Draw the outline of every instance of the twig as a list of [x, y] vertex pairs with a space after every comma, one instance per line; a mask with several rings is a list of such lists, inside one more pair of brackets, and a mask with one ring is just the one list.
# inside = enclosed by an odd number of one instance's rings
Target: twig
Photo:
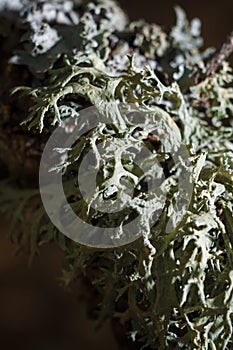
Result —
[[222, 64], [223, 60], [224, 61], [232, 54], [233, 50], [233, 30], [232, 32], [225, 43], [222, 46], [219, 52], [218, 51], [208, 63], [207, 66], [207, 71], [205, 75], [208, 76], [209, 76], [215, 73]]

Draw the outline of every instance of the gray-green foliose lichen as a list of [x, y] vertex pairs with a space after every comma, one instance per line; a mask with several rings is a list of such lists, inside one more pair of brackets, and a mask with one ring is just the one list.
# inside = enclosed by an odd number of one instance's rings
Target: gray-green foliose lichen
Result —
[[[129, 125], [123, 120], [125, 135], [119, 127], [116, 102], [133, 103], [149, 111], [154, 110], [164, 122], [168, 114], [178, 126], [177, 136], [189, 150], [192, 172], [188, 169], [193, 186], [193, 192], [189, 208], [180, 224], [168, 235], [165, 230], [168, 219], [176, 214], [175, 201], [179, 194], [178, 175], [171, 158], [164, 148], [151, 138], [143, 140], [142, 145], [154, 150], [165, 172], [168, 196], [159, 221], [139, 239], [130, 245], [104, 250], [85, 247], [65, 239], [50, 222], [46, 221], [43, 209], [35, 198], [37, 191], [13, 189], [5, 186], [1, 187], [0, 205], [7, 212], [15, 205], [13, 224], [22, 225], [21, 233], [18, 238], [20, 248], [28, 247], [32, 255], [37, 252], [39, 245], [57, 239], [67, 255], [67, 268], [63, 274], [64, 283], [69, 284], [82, 272], [91, 282], [102, 298], [98, 319], [100, 323], [108, 317], [117, 318], [122, 325], [130, 324], [130, 337], [153, 349], [223, 349], [228, 350], [233, 349], [233, 249], [233, 185], [232, 108], [233, 90], [230, 86], [233, 80], [232, 70], [227, 62], [223, 62], [219, 71], [210, 76], [205, 76], [207, 61], [213, 50], [201, 51], [200, 22], [196, 18], [189, 23], [182, 8], [176, 7], [177, 22], [173, 28], [166, 30], [155, 24], [149, 24], [142, 20], [131, 22], [114, 1], [39, 1], [16, 1], [3, 1], [0, 6], [3, 15], [14, 16], [24, 32], [20, 49], [15, 50], [10, 63], [27, 66], [32, 77], [32, 86], [17, 87], [15, 91], [20, 91], [31, 98], [32, 102], [27, 118], [23, 114], [21, 122], [26, 124], [36, 137], [39, 132], [49, 135], [56, 124], [61, 124], [69, 116], [76, 116], [81, 109], [94, 104], [99, 110], [107, 109], [112, 119], [112, 125], [94, 130], [81, 139], [72, 149], [67, 160], [69, 166], [64, 166], [64, 186], [74, 210], [88, 210], [83, 205], [70, 177], [85, 150], [108, 139], [113, 133], [125, 138], [125, 153], [128, 149]], [[104, 165], [108, 177], [114, 172], [115, 162]], [[33, 196], [32, 209], [26, 220], [27, 204]], [[139, 125], [145, 136], [151, 134], [151, 128]], [[120, 310], [119, 303], [122, 298], [126, 301], [126, 307]], [[125, 164], [128, 171], [137, 172], [131, 164]], [[203, 79], [194, 80], [198, 73]], [[106, 181], [103, 173], [100, 181]], [[100, 222], [105, 218], [97, 217]]]

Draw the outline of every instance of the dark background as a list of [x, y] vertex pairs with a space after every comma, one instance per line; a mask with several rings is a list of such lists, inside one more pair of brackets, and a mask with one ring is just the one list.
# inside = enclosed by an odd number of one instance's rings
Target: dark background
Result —
[[[74, 294], [70, 290], [64, 291], [59, 285], [58, 280], [60, 276], [64, 258], [59, 248], [54, 245], [49, 245], [42, 248], [40, 256], [36, 258], [32, 266], [28, 269], [28, 258], [24, 255], [14, 256], [15, 246], [9, 243], [6, 236], [9, 224], [6, 220], [0, 218], [1, 229], [0, 242], [0, 349], [41, 350], [106, 349], [117, 350], [118, 348], [113, 337], [110, 324], [108, 322], [101, 331], [95, 333], [93, 321], [88, 320], [84, 301], [85, 291], [78, 285]], [[203, 35], [206, 46], [214, 46], [218, 48], [232, 30], [233, 0], [209, 1], [188, 1], [183, 0], [177, 1], [167, 0], [163, 1], [147, 0], [138, 2], [133, 0], [120, 0], [121, 5], [128, 12], [130, 19], [143, 18], [151, 22], [171, 26], [175, 20], [173, 8], [175, 4], [181, 5], [187, 12], [188, 18], [199, 17], [202, 21]]]

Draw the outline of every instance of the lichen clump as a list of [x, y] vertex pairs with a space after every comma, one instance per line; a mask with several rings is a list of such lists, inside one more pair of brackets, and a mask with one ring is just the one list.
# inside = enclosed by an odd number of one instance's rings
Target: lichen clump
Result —
[[[133, 105], [143, 109], [150, 116], [155, 114], [166, 130], [166, 123], [172, 119], [174, 133], [171, 142], [181, 141], [189, 152], [190, 166], [186, 170], [193, 189], [189, 205], [181, 220], [176, 219], [182, 209], [176, 207], [179, 190], [179, 168], [166, 148], [152, 132], [159, 120], [150, 118], [145, 125], [138, 124], [137, 134], [139, 139], [136, 147], [146, 147], [152, 152], [147, 174], [153, 174], [155, 160], [159, 162], [165, 172], [164, 186], [167, 192], [167, 197], [158, 221], [149, 230], [146, 216], [142, 236], [130, 244], [110, 249], [98, 249], [84, 246], [65, 238], [47, 219], [40, 200], [38, 189], [19, 189], [10, 181], [5, 181], [1, 187], [0, 208], [13, 216], [12, 223], [18, 227], [17, 236], [19, 247], [28, 250], [32, 256], [43, 243], [55, 240], [59, 242], [67, 258], [67, 266], [63, 274], [64, 284], [70, 284], [82, 273], [91, 283], [101, 298], [97, 317], [100, 324], [107, 318], [117, 319], [132, 340], [140, 342], [147, 349], [221, 349], [233, 350], [233, 209], [233, 168], [232, 123], [233, 76], [230, 64], [226, 61], [209, 74], [208, 63], [214, 53], [213, 49], [202, 50], [203, 41], [200, 35], [200, 21], [196, 18], [189, 23], [183, 10], [176, 7], [177, 21], [173, 28], [165, 30], [156, 24], [149, 24], [142, 20], [131, 22], [117, 4], [111, 0], [87, 1], [4, 1], [0, 4], [1, 16], [10, 23], [15, 22], [22, 33], [21, 42], [14, 43], [9, 63], [21, 69], [24, 65], [27, 73], [25, 81], [17, 82], [13, 97], [4, 97], [9, 108], [0, 124], [0, 131], [11, 130], [12, 139], [20, 130], [33, 140], [38, 140], [40, 154], [47, 139], [57, 125], [64, 125], [66, 118], [72, 116], [76, 119], [83, 108], [94, 105], [98, 111], [108, 113], [110, 125], [100, 125], [86, 134], [70, 150], [68, 159], [55, 170], [63, 171], [64, 186], [70, 204], [77, 213], [83, 211], [86, 216], [88, 208], [83, 203], [71, 174], [75, 173], [85, 151], [92, 148], [114, 136], [125, 140], [125, 150], [113, 153], [125, 152], [130, 155], [123, 168], [138, 180], [134, 194], [137, 199], [149, 200], [145, 176], [133, 164], [128, 145], [132, 135], [132, 125], [129, 118], [119, 120], [119, 104]], [[113, 175], [117, 161], [109, 163], [103, 161], [103, 170], [99, 177], [99, 186]], [[21, 93], [28, 104], [24, 111], [18, 109], [18, 118], [9, 125], [13, 113], [17, 114], [17, 108], [12, 101], [17, 101]], [[138, 206], [134, 205], [129, 208], [121, 219], [120, 225], [129, 218], [130, 213], [141, 214]], [[92, 214], [96, 224], [106, 222], [106, 216]], [[165, 231], [170, 219], [175, 223], [171, 231]]]

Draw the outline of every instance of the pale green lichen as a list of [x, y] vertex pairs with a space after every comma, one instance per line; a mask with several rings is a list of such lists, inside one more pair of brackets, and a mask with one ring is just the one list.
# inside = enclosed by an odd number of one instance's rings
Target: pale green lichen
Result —
[[[82, 203], [81, 196], [69, 175], [75, 168], [85, 150], [92, 148], [96, 158], [96, 167], [103, 163], [104, 170], [93, 200], [103, 193], [101, 185], [112, 186], [110, 196], [119, 184], [121, 175], [127, 177], [136, 187], [144, 177], [132, 165], [134, 159], [130, 155], [131, 140], [138, 148], [146, 146], [156, 151], [147, 162], [148, 175], [154, 173], [154, 160], [159, 160], [166, 174], [163, 186], [167, 194], [166, 202], [158, 222], [151, 228], [149, 224], [151, 217], [156, 210], [157, 201], [147, 202], [148, 193], [139, 193], [131, 203], [131, 208], [140, 214], [140, 202], [151, 203], [142, 214], [142, 237], [129, 245], [111, 249], [97, 249], [81, 246], [63, 237], [46, 218], [42, 208], [38, 206], [38, 197], [32, 201], [37, 192], [9, 188], [4, 184], [1, 188], [0, 206], [8, 214], [13, 206], [17, 206], [12, 224], [22, 225], [19, 241], [19, 248], [28, 248], [32, 255], [36, 253], [39, 245], [57, 239], [66, 254], [68, 264], [63, 276], [64, 284], [70, 284], [81, 272], [88, 278], [102, 298], [97, 321], [102, 322], [108, 317], [115, 317], [124, 325], [131, 325], [130, 335], [133, 341], [140, 341], [151, 349], [178, 349], [233, 350], [232, 336], [233, 294], [233, 228], [232, 205], [233, 201], [232, 88], [227, 85], [233, 81], [232, 71], [226, 61], [216, 74], [205, 77], [206, 59], [211, 52], [201, 52], [200, 23], [196, 19], [189, 24], [182, 9], [177, 8], [177, 23], [170, 32], [163, 31], [159, 26], [148, 24], [142, 21], [130, 23], [114, 1], [94, 1], [71, 9], [75, 13], [72, 27], [79, 35], [70, 41], [64, 31], [59, 42], [53, 47], [46, 46], [49, 52], [35, 52], [25, 51], [17, 53], [13, 61], [27, 66], [37, 77], [32, 87], [17, 87], [14, 92], [21, 92], [32, 101], [28, 118], [23, 115], [21, 122], [31, 128], [37, 137], [37, 131], [49, 136], [55, 125], [62, 125], [68, 116], [79, 117], [79, 111], [86, 106], [95, 105], [100, 112], [107, 111], [111, 126], [100, 125], [81, 139], [72, 148], [67, 159], [55, 168], [64, 172], [64, 188], [74, 210], [88, 217], [90, 208]], [[192, 197], [188, 208], [180, 220], [177, 204], [179, 173], [168, 153], [172, 148], [178, 149], [181, 141], [190, 152], [190, 165], [180, 163], [185, 168], [193, 187]], [[131, 136], [135, 126], [119, 113], [119, 102], [131, 103], [148, 111], [148, 121], [146, 125], [138, 123], [138, 139]], [[106, 151], [114, 154], [115, 164], [103, 160], [97, 149], [98, 142], [108, 140], [113, 135], [120, 135], [125, 142], [122, 148], [113, 143], [115, 151], [109, 146]], [[158, 123], [168, 136], [164, 144], [146, 138]], [[127, 164], [122, 165], [120, 155], [124, 152], [129, 155]], [[166, 227], [170, 219], [175, 223], [173, 229], [167, 233]], [[127, 302], [125, 309], [121, 310], [118, 303], [123, 299]], [[195, 72], [201, 73], [202, 81], [195, 82]], [[98, 214], [95, 218], [101, 222], [108, 219]], [[26, 220], [30, 197], [32, 205]], [[120, 228], [129, 213], [127, 211], [120, 224]]]

